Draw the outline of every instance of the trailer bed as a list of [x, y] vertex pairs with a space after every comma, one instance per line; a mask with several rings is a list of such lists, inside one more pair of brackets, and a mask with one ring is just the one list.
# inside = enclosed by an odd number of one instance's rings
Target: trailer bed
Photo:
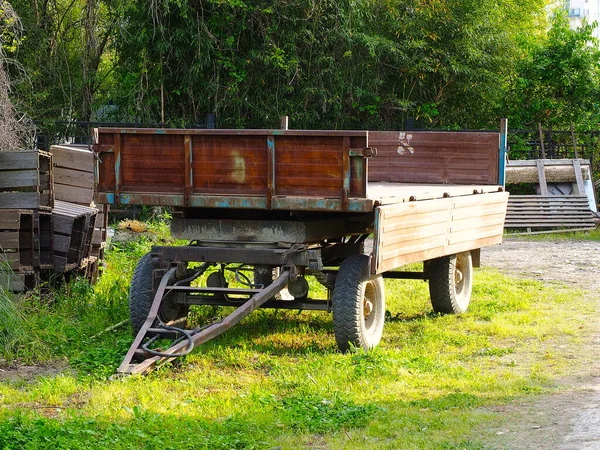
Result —
[[[381, 273], [408, 263], [436, 258], [501, 242], [508, 194], [502, 188], [504, 150], [499, 133], [485, 132], [467, 133], [445, 132], [259, 130], [185, 130], [100, 128], [95, 131], [99, 203], [172, 206], [195, 212], [194, 219], [210, 214], [212, 219], [226, 219], [218, 224], [233, 227], [229, 211], [246, 220], [251, 213], [257, 222], [247, 225], [257, 231], [262, 221], [272, 220], [276, 212], [286, 212], [294, 220], [306, 220], [306, 213], [324, 213], [327, 219], [362, 216], [362, 228], [344, 226], [330, 230], [342, 237], [348, 234], [373, 233], [375, 241], [372, 258], [372, 273]], [[307, 235], [316, 236], [329, 226], [325, 220], [320, 224], [311, 216]]]

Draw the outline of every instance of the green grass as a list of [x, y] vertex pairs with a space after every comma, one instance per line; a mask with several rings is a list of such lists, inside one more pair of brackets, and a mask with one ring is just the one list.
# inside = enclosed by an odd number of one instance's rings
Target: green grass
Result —
[[[11, 345], [12, 356], [27, 362], [67, 359], [70, 367], [61, 374], [26, 382], [0, 382], [0, 448], [84, 448], [89, 449], [186, 448], [379, 448], [485, 449], [489, 424], [503, 420], [488, 407], [556, 390], [560, 378], [578, 372], [578, 358], [565, 358], [585, 351], [583, 344], [594, 329], [595, 310], [578, 291], [508, 277], [489, 269], [477, 270], [470, 312], [459, 316], [439, 316], [431, 313], [426, 282], [386, 280], [388, 316], [382, 344], [372, 352], [337, 353], [329, 313], [259, 310], [226, 334], [206, 344], [186, 358], [146, 376], [109, 380], [132, 340], [128, 326], [91, 338], [108, 326], [127, 318], [127, 286], [135, 261], [148, 250], [153, 240], [169, 239], [159, 230], [159, 235], [117, 247], [108, 253], [105, 272], [96, 287], [77, 281], [56, 292], [51, 301], [33, 296], [18, 299], [18, 314], [27, 326], [35, 326], [38, 331]], [[197, 311], [197, 317], [211, 317], [216, 311]]]
[[536, 234], [527, 235], [510, 232], [505, 232], [505, 237], [509, 237], [513, 239], [521, 239], [531, 241], [540, 241], [563, 240], [595, 241], [600, 241], [600, 228], [596, 228], [595, 230], [585, 231], [575, 231], [577, 232], [567, 231], [554, 233]]

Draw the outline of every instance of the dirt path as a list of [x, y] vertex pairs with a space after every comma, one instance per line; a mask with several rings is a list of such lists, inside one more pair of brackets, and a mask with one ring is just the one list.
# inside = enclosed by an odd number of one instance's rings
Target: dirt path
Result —
[[[500, 428], [490, 430], [495, 437], [493, 444], [502, 448], [525, 449], [600, 450], [600, 329], [598, 329], [585, 352], [587, 359], [584, 370], [576, 377], [561, 382], [565, 389], [561, 393], [543, 397], [527, 403], [522, 403], [495, 409], [509, 418], [508, 422]], [[508, 239], [501, 245], [482, 250], [482, 265], [496, 268], [511, 275], [536, 279], [550, 283], [558, 283], [587, 291], [586, 298], [600, 309], [600, 242], [564, 240], [554, 241], [528, 241]]]

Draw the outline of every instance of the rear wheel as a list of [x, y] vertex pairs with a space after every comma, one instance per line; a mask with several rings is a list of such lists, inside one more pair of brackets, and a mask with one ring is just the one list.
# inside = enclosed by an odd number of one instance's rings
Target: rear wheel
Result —
[[[146, 253], [138, 262], [134, 270], [130, 286], [129, 297], [130, 320], [132, 328], [133, 334], [136, 335], [144, 324], [150, 311], [154, 298], [151, 255]], [[164, 298], [162, 303], [159, 309], [158, 316], [163, 323], [182, 319], [187, 317], [189, 306], [176, 303], [176, 298], [173, 294]]]
[[458, 254], [438, 258], [427, 262], [427, 271], [429, 278], [429, 287], [431, 300], [434, 311], [439, 313], [454, 314], [459, 314], [465, 312], [468, 308], [471, 296], [473, 273], [471, 252], [463, 252]]
[[385, 300], [383, 280], [381, 276], [370, 277], [369, 257], [365, 255], [353, 255], [344, 260], [337, 274], [332, 297], [332, 303], [335, 339], [339, 348], [343, 353], [353, 347], [361, 348], [368, 350], [378, 345], [382, 336], [385, 317]]

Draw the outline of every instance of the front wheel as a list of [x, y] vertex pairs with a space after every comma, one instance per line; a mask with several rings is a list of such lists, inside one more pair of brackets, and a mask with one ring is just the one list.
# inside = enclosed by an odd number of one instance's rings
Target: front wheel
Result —
[[[148, 253], [139, 260], [134, 270], [130, 286], [129, 297], [130, 320], [134, 336], [137, 334], [145, 322], [147, 318], [154, 300], [153, 283], [153, 267], [151, 261], [151, 255]], [[187, 317], [189, 306], [176, 303], [175, 296], [170, 295], [164, 298], [158, 313], [158, 318], [164, 323], [182, 319]]]
[[385, 297], [383, 280], [381, 276], [370, 277], [369, 257], [365, 255], [354, 255], [345, 259], [341, 265], [336, 278], [332, 296], [332, 303], [335, 339], [340, 351], [345, 352], [352, 347], [362, 348], [368, 350], [378, 345], [382, 336], [385, 317]]
[[429, 288], [432, 306], [435, 312], [449, 314], [459, 314], [465, 312], [468, 308], [471, 296], [473, 275], [472, 260], [471, 253], [469, 251], [434, 259], [427, 262], [427, 269], [429, 280]]

